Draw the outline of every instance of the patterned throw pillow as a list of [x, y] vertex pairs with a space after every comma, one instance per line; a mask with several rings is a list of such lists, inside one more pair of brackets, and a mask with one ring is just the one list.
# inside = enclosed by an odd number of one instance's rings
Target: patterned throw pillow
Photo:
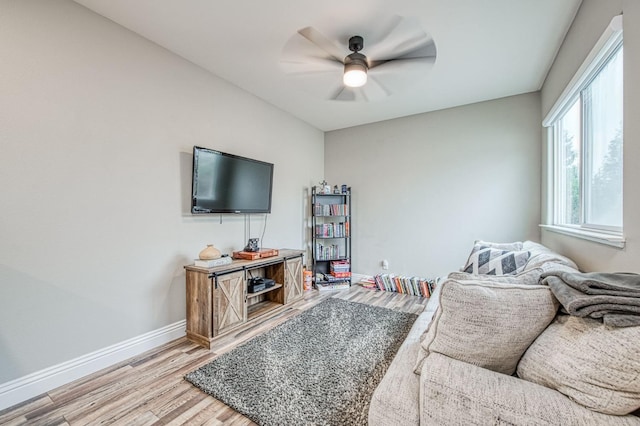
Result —
[[484, 274], [489, 275], [513, 275], [523, 271], [530, 256], [530, 252], [526, 251], [513, 251], [500, 249], [479, 244], [476, 244], [473, 249], [462, 271], [476, 275]]

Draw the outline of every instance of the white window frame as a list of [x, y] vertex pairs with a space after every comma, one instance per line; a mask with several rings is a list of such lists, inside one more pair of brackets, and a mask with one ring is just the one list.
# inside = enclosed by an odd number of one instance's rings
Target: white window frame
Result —
[[622, 43], [623, 33], [622, 14], [614, 17], [609, 25], [574, 76], [560, 96], [541, 124], [547, 128], [547, 169], [548, 173], [547, 186], [547, 208], [545, 224], [539, 225], [544, 229], [616, 247], [623, 248], [625, 244], [622, 228], [602, 226], [557, 224], [558, 206], [562, 204], [558, 198], [559, 192], [556, 187], [556, 178], [560, 172], [557, 168], [556, 154], [555, 143], [557, 136], [554, 132], [557, 121], [561, 119], [580, 96], [581, 91], [589, 84]]

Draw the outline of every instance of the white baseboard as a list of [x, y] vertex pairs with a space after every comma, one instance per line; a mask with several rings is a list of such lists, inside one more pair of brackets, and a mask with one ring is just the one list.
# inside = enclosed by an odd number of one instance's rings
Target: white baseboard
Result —
[[177, 322], [116, 344], [10, 381], [0, 385], [0, 410], [7, 408], [88, 375], [181, 337], [185, 336], [186, 320], [182, 320]]

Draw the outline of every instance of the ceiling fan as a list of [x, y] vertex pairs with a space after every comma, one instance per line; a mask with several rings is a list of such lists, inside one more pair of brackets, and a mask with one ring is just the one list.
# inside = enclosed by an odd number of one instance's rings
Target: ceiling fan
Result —
[[431, 36], [424, 31], [416, 21], [395, 15], [386, 25], [374, 26], [372, 30], [360, 31], [355, 35], [341, 31], [326, 35], [312, 27], [306, 27], [299, 30], [289, 40], [284, 48], [281, 63], [285, 71], [300, 87], [325, 99], [348, 101], [373, 101], [407, 89], [419, 79], [425, 76], [434, 64], [437, 52], [435, 44]]

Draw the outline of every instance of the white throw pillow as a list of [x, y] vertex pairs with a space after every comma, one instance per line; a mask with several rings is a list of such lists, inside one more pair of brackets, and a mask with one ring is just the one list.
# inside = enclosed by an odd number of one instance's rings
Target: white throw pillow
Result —
[[528, 347], [553, 319], [559, 306], [557, 301], [547, 286], [537, 285], [505, 284], [478, 281], [446, 280], [440, 290], [439, 307], [421, 342], [421, 349], [413, 372], [420, 374], [424, 360], [432, 351], [491, 370], [506, 374], [512, 374], [515, 370], [519, 360]]
[[517, 368], [518, 377], [556, 390], [566, 395], [574, 401], [597, 412], [616, 415], [624, 415], [632, 412], [640, 407], [640, 326], [618, 328], [605, 326], [600, 320], [561, 315], [539, 336], [523, 356]]

